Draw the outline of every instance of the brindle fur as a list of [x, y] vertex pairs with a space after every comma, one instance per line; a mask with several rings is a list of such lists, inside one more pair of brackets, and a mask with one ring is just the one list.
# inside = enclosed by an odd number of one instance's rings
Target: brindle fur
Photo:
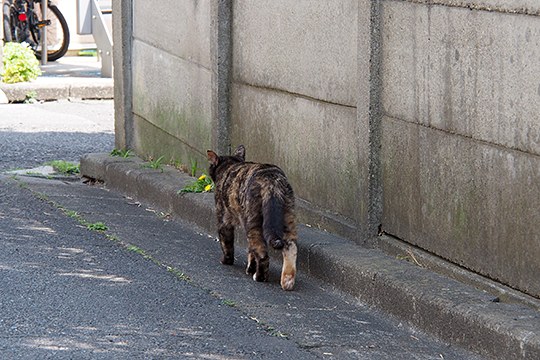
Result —
[[215, 198], [219, 238], [223, 252], [222, 263], [228, 265], [232, 265], [234, 261], [234, 227], [241, 225], [245, 230], [248, 241], [248, 262], [246, 273], [253, 276], [254, 281], [267, 281], [269, 265], [268, 244], [277, 249], [282, 249], [283, 263], [281, 278], [281, 285], [284, 290], [293, 290], [296, 275], [297, 235], [294, 211], [294, 193], [283, 171], [275, 165], [245, 162], [245, 146], [239, 145], [232, 156], [219, 156], [211, 150], [206, 151], [210, 162], [209, 175], [215, 183]]

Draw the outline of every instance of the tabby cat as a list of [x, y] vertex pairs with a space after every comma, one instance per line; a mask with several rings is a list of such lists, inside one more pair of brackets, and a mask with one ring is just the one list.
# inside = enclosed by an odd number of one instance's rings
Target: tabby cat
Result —
[[281, 287], [285, 290], [292, 290], [295, 284], [297, 249], [296, 243], [297, 235], [294, 211], [294, 193], [283, 171], [275, 165], [245, 162], [245, 147], [241, 145], [236, 148], [233, 156], [219, 156], [212, 150], [207, 151], [209, 165], [209, 174], [215, 184], [215, 198], [219, 238], [223, 252], [222, 263], [228, 265], [232, 265], [234, 261], [234, 227], [240, 225], [245, 229], [248, 241], [248, 261], [246, 273], [253, 276], [254, 281], [267, 281], [269, 268], [268, 243], [275, 249], [282, 249], [283, 265], [281, 277]]

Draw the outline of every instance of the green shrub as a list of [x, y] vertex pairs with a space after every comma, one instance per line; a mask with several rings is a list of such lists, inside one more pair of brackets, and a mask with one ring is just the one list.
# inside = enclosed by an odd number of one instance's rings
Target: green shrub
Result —
[[2, 81], [6, 83], [14, 83], [34, 80], [42, 73], [39, 67], [39, 63], [32, 49], [25, 43], [19, 43], [7, 42], [3, 48], [3, 64]]

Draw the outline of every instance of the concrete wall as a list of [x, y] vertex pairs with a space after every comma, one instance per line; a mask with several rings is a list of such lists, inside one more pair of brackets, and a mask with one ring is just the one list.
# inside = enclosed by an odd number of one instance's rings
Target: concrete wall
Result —
[[331, 209], [352, 219], [360, 220], [358, 203], [349, 200], [360, 196], [357, 139], [356, 99], [357, 27], [358, 2], [354, 0], [333, 2], [294, 1], [280, 0], [263, 2], [234, 1], [233, 10], [233, 71], [231, 140], [233, 144], [245, 143], [249, 158], [281, 164], [295, 186], [297, 195], [325, 209]]
[[130, 42], [130, 67], [123, 70], [130, 72], [129, 80], [132, 88], [130, 111], [132, 116], [127, 118], [130, 135], [125, 141], [125, 145], [134, 149], [143, 157], [158, 157], [164, 155], [166, 161], [180, 161], [187, 165], [194, 159], [203, 167], [206, 163], [204, 149], [211, 147], [212, 111], [212, 57], [210, 49], [212, 27], [211, 1], [181, 1], [168, 0], [156, 2], [140, 1], [131, 1], [124, 11], [132, 11], [131, 38], [119, 43]]
[[250, 160], [276, 163], [286, 170], [297, 195], [301, 220], [353, 238], [361, 244], [375, 244], [380, 224], [385, 232], [461, 265], [540, 298], [540, 240], [537, 229], [540, 222], [540, 62], [540, 7], [535, 0], [504, 1], [500, 0], [386, 0], [286, 1], [197, 0], [148, 2], [137, 0], [113, 1], [115, 32], [115, 63], [115, 82], [123, 88], [116, 93], [117, 146], [135, 149], [141, 156], [164, 156], [184, 162], [195, 159], [203, 165], [205, 149], [212, 147], [222, 153], [243, 142]]
[[[382, 4], [382, 103], [383, 111], [382, 150], [384, 203], [382, 222], [385, 230], [407, 241], [483, 274], [538, 296], [540, 292], [540, 173], [540, 18], [534, 15], [540, 8], [538, 4], [527, 9], [500, 8], [496, 10], [471, 11], [468, 7], [430, 6], [414, 2], [389, 1]], [[492, 2], [493, 8], [504, 2]]]

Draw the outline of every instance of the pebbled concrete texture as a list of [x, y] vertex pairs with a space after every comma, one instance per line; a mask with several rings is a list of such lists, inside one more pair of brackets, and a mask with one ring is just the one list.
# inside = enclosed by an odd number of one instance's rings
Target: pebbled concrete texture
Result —
[[[301, 224], [299, 246], [299, 270], [323, 280], [338, 289], [435, 335], [446, 341], [453, 342], [492, 358], [533, 359], [540, 358], [540, 315], [538, 311], [520, 304], [501, 302], [497, 296], [477, 289], [415, 265], [389, 256], [378, 250], [362, 248], [351, 241]], [[81, 172], [83, 176], [105, 182], [107, 187], [121, 192], [180, 218], [190, 221], [215, 234], [215, 220], [212, 194], [177, 194], [178, 189], [193, 181], [191, 177], [167, 167], [160, 171], [143, 168], [141, 159], [111, 157], [107, 154], [87, 154], [81, 158]]]

